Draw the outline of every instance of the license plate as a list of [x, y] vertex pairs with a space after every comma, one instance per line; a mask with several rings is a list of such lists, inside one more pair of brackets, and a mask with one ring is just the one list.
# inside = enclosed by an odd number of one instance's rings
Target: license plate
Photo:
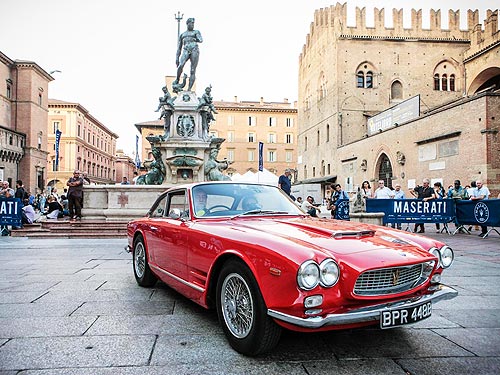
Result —
[[431, 316], [432, 312], [432, 302], [428, 302], [409, 308], [397, 308], [380, 312], [380, 326], [382, 329], [391, 328], [408, 324], [412, 324], [425, 319]]

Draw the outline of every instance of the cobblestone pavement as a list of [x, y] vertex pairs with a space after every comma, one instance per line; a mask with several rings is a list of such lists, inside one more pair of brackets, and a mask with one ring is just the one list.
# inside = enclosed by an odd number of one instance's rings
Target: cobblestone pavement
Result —
[[150, 290], [137, 286], [132, 273], [131, 256], [124, 251], [125, 239], [102, 240], [90, 239], [34, 239], [1, 237], [0, 245], [0, 374], [90, 374], [94, 375], [107, 374], [147, 375], [156, 374], [385, 374], [500, 374], [500, 236], [493, 232], [488, 238], [480, 239], [474, 230], [471, 235], [436, 234], [433, 226], [427, 226], [426, 235], [444, 240], [455, 249], [456, 261], [443, 277], [443, 282], [459, 289], [459, 297], [435, 305], [432, 317], [413, 326], [389, 330], [363, 329], [315, 334], [285, 332], [280, 343], [272, 353], [256, 358], [248, 358], [233, 351], [225, 339], [214, 312], [206, 311], [160, 283]]

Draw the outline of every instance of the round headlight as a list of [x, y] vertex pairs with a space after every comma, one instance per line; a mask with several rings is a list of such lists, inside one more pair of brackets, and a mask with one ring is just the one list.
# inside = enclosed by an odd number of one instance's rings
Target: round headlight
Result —
[[320, 284], [325, 287], [331, 287], [336, 284], [338, 280], [340, 275], [339, 268], [335, 261], [331, 259], [326, 259], [319, 265], [320, 271]]
[[444, 246], [440, 249], [441, 257], [441, 263], [443, 267], [444, 268], [448, 268], [453, 262], [454, 258], [454, 254], [453, 250], [449, 247], [448, 246]]
[[438, 268], [441, 264], [441, 252], [435, 247], [433, 247], [429, 249], [429, 252], [433, 255], [437, 257], [438, 264]]
[[297, 278], [298, 285], [301, 289], [310, 290], [314, 288], [318, 285], [320, 276], [320, 270], [318, 265], [314, 261], [310, 260], [305, 262], [300, 266], [298, 271]]

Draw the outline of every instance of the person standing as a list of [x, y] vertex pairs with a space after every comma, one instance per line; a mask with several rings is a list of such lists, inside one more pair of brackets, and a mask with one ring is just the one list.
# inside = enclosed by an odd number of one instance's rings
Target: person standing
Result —
[[10, 188], [9, 186], [9, 182], [5, 180], [6, 181], [3, 181], [0, 191], [0, 195], [1, 195], [7, 198], [14, 198], [15, 196], [15, 194], [14, 189]]
[[[393, 199], [406, 199], [405, 193], [404, 192], [401, 188], [401, 185], [398, 183], [397, 182], [394, 186], [394, 195]], [[392, 228], [398, 227], [396, 228], [400, 230], [402, 229], [402, 225], [400, 222], [396, 224], [392, 223]]]
[[389, 188], [385, 186], [385, 182], [383, 180], [379, 180], [378, 183], [378, 187], [375, 191], [374, 194], [374, 198], [377, 199], [389, 199], [394, 198], [394, 194], [392, 190]]
[[[434, 193], [433, 189], [429, 186], [431, 181], [427, 178], [423, 178], [423, 184], [424, 185], [420, 186], [417, 185], [414, 189], [410, 191], [413, 196], [424, 201], [428, 201], [429, 200], [434, 199]], [[414, 228], [414, 232], [417, 233], [425, 233], [425, 230], [424, 223], [417, 223]], [[421, 229], [417, 231], [418, 227], [419, 228]]]
[[[443, 186], [442, 186], [441, 182], [438, 181], [434, 183], [433, 187], [434, 193], [433, 192], [434, 199], [443, 199], [446, 197], [446, 193]], [[440, 233], [440, 223], [437, 223], [435, 224], [436, 228], [436, 233]], [[444, 224], [444, 225], [446, 229], [446, 224]]]
[[68, 191], [68, 208], [71, 221], [80, 220], [82, 215], [81, 216], [81, 212], [83, 193], [83, 180], [80, 176], [80, 171], [74, 169], [73, 176], [67, 181]]
[[291, 169], [287, 168], [284, 173], [284, 174], [279, 177], [278, 183], [278, 187], [282, 190], [289, 196], [291, 195], [291, 182], [290, 177], [291, 173]]
[[362, 198], [366, 199], [368, 198], [372, 198], [373, 196], [373, 195], [369, 181], [366, 180], [362, 182], [361, 190]]
[[130, 182], [129, 182], [127, 177], [125, 176], [123, 176], [122, 180], [121, 185], [130, 185]]
[[[476, 186], [473, 190], [471, 196], [470, 195], [470, 200], [488, 200], [489, 198], [490, 193], [489, 189], [485, 186], [483, 184], [481, 180], [479, 180], [475, 182]], [[481, 233], [478, 235], [483, 238], [486, 237], [487, 233], [487, 226], [485, 226], [481, 225]]]

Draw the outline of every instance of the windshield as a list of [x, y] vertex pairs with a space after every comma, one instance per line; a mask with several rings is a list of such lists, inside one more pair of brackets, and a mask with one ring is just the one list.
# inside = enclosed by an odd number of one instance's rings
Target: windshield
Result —
[[256, 215], [263, 214], [268, 215], [272, 214], [287, 215], [304, 215], [304, 212], [282, 191], [276, 187], [272, 186], [256, 184], [236, 183], [209, 183], [197, 185], [193, 188], [191, 193], [192, 211], [195, 217], [211, 217], [234, 216], [247, 213]]

